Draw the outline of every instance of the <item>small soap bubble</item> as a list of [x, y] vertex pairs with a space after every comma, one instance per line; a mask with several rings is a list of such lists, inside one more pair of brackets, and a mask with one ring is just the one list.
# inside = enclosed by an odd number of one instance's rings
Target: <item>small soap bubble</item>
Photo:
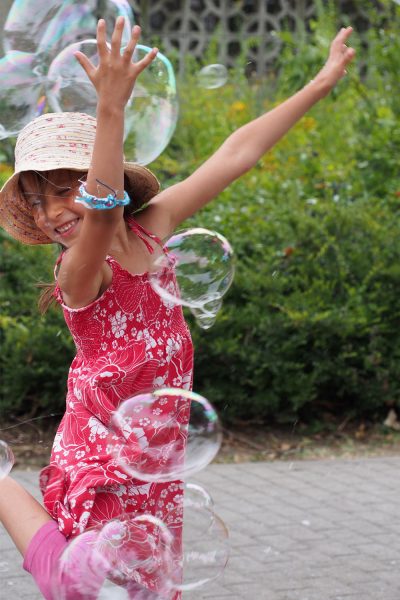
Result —
[[199, 86], [209, 89], [214, 89], [224, 86], [228, 79], [228, 72], [225, 66], [221, 64], [211, 64], [204, 67], [199, 71], [198, 76]]
[[221, 427], [215, 409], [205, 398], [193, 392], [181, 389], [165, 388], [146, 394], [141, 394], [124, 401], [112, 416], [110, 426], [111, 432], [108, 439], [108, 449], [122, 469], [132, 477], [151, 482], [165, 482], [185, 478], [201, 470], [213, 460], [219, 450], [222, 440]]
[[10, 472], [14, 464], [15, 460], [13, 453], [11, 449], [6, 442], [0, 440], [0, 480], [6, 477]]
[[153, 262], [150, 275], [150, 283], [155, 291], [168, 303], [186, 306], [192, 309], [202, 309], [195, 316], [202, 313], [211, 318], [215, 316], [215, 307], [219, 311], [221, 298], [228, 290], [233, 280], [234, 274], [234, 255], [233, 250], [227, 239], [219, 233], [201, 228], [194, 228], [179, 232], [169, 238], [165, 244], [165, 254], [156, 256]]

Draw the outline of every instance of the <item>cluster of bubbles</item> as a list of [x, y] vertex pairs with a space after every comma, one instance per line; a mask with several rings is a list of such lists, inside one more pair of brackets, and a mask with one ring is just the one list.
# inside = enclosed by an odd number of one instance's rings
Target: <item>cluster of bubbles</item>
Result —
[[[97, 46], [95, 38], [97, 22], [100, 17], [105, 19], [108, 33], [112, 31], [117, 17], [124, 16], [125, 24], [122, 41], [123, 47], [128, 42], [134, 21], [133, 13], [128, 0], [15, 0], [8, 14], [3, 33], [5, 55], [0, 61], [0, 138], [15, 136], [31, 120], [46, 111], [85, 112], [95, 116], [96, 92], [73, 53], [79, 50], [86, 54], [94, 64], [98, 63]], [[125, 145], [127, 159], [142, 164], [147, 164], [154, 160], [166, 147], [175, 129], [178, 115], [178, 104], [174, 72], [169, 59], [160, 52], [149, 68], [142, 73], [126, 108]], [[139, 60], [151, 49], [143, 45], [138, 45], [133, 60]]]
[[[229, 555], [228, 532], [224, 523], [214, 511], [214, 503], [209, 493], [201, 485], [187, 482], [182, 484], [173, 504], [162, 520], [150, 514], [123, 515], [106, 523], [101, 527], [87, 530], [73, 539], [67, 547], [60, 560], [60, 568], [54, 580], [54, 592], [56, 600], [69, 600], [83, 598], [140, 598], [144, 600], [170, 599], [179, 591], [193, 590], [218, 577], [224, 569]], [[222, 436], [220, 424], [215, 409], [206, 399], [196, 393], [180, 389], [166, 388], [138, 395], [124, 401], [112, 416], [108, 441], [108, 450], [118, 466], [131, 477], [150, 483], [171, 482], [184, 479], [204, 468], [215, 456], [220, 448]]]
[[222, 305], [222, 299], [228, 290], [233, 280], [235, 267], [233, 250], [227, 239], [219, 233], [202, 228], [192, 228], [175, 233], [167, 240], [164, 247], [165, 253], [154, 258], [150, 276], [150, 283], [155, 291], [167, 302], [173, 305], [180, 305], [188, 307], [195, 317], [197, 324], [204, 329], [210, 328], [214, 323], [218, 312]]

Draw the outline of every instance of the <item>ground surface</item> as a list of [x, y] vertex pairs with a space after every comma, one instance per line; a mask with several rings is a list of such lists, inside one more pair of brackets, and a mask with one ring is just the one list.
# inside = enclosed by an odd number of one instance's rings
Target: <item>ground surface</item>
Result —
[[[400, 600], [400, 527], [399, 518], [400, 476], [400, 455], [395, 457], [351, 459], [284, 461], [211, 465], [194, 477], [196, 482], [202, 484], [214, 498], [215, 510], [225, 522], [230, 532], [231, 557], [221, 577], [207, 585], [184, 595], [182, 600]], [[21, 560], [8, 537], [0, 525], [0, 600], [38, 600], [42, 599], [30, 577], [21, 570]], [[33, 493], [38, 496], [38, 471], [15, 471], [14, 476]], [[209, 575], [215, 574], [215, 568], [210, 566]]]

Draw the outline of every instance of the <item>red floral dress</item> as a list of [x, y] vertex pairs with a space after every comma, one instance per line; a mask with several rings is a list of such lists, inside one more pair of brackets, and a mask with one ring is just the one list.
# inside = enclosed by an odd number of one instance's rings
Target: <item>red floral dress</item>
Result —
[[[178, 505], [182, 497], [182, 483], [178, 481], [165, 483], [148, 483], [132, 479], [115, 463], [107, 450], [108, 425], [113, 412], [123, 400], [135, 394], [165, 387], [190, 389], [192, 384], [193, 350], [190, 334], [180, 307], [163, 300], [152, 288], [147, 274], [133, 275], [121, 267], [116, 260], [109, 255], [106, 259], [112, 270], [112, 282], [102, 296], [84, 308], [73, 309], [64, 305], [60, 288], [56, 286], [55, 297], [62, 306], [65, 319], [76, 345], [77, 353], [70, 367], [65, 412], [55, 437], [49, 466], [42, 470], [40, 481], [46, 509], [58, 523], [60, 530], [67, 538], [77, 535], [88, 527], [107, 521], [124, 513], [149, 513], [163, 520], [168, 512]], [[131, 218], [127, 223], [152, 253], [153, 248], [148, 239], [160, 243], [156, 237], [148, 233]], [[187, 414], [176, 412], [177, 418], [187, 418]], [[165, 411], [172, 411], [166, 402]]]

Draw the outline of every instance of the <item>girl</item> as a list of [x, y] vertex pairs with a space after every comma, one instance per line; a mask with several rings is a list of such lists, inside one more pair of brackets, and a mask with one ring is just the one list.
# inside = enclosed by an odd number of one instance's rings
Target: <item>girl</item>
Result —
[[[24, 557], [24, 566], [34, 577], [45, 598], [52, 598], [50, 580], [58, 559], [68, 540], [87, 528], [122, 514], [149, 512], [162, 519], [182, 493], [179, 482], [151, 484], [131, 480], [116, 467], [106, 449], [107, 429], [111, 414], [122, 400], [138, 392], [168, 386], [190, 388], [192, 379], [192, 348], [190, 336], [179, 306], [171, 309], [152, 289], [147, 278], [153, 252], [159, 252], [162, 239], [249, 169], [317, 102], [324, 98], [343, 75], [355, 52], [345, 45], [353, 29], [343, 28], [334, 39], [325, 66], [308, 85], [279, 106], [234, 132], [215, 153], [187, 179], [159, 193], [157, 180], [147, 169], [123, 162], [124, 109], [139, 73], [151, 63], [157, 52], [155, 48], [137, 64], [131, 60], [141, 30], [136, 25], [125, 51], [120, 53], [124, 19], [118, 19], [108, 49], [104, 20], [99, 20], [97, 35], [99, 64], [96, 68], [81, 52], [75, 55], [97, 91], [97, 122], [85, 115], [74, 113], [45, 114], [31, 123], [20, 133], [17, 144], [15, 174], [3, 187], [0, 197], [0, 224], [14, 237], [24, 243], [61, 243], [64, 249], [57, 263], [54, 296], [61, 305], [77, 348], [77, 354], [70, 368], [65, 413], [56, 436], [50, 464], [40, 475], [45, 509], [9, 477], [0, 482], [0, 518]], [[146, 202], [146, 207], [133, 219], [132, 212]], [[157, 587], [153, 581], [145, 581], [148, 588]]]

